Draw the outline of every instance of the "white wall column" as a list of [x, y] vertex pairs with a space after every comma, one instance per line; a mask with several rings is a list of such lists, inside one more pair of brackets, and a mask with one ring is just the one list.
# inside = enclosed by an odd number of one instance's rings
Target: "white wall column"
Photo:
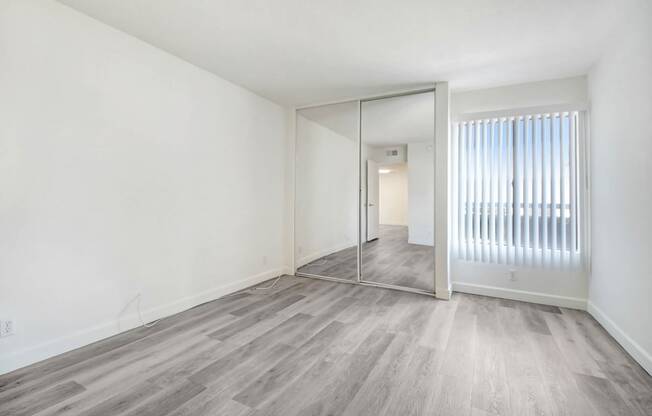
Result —
[[450, 197], [448, 164], [449, 158], [450, 114], [450, 92], [448, 82], [440, 82], [436, 84], [435, 101], [435, 287], [436, 297], [442, 299], [450, 299], [451, 289], [449, 274], [449, 246], [450, 236], [449, 205]]

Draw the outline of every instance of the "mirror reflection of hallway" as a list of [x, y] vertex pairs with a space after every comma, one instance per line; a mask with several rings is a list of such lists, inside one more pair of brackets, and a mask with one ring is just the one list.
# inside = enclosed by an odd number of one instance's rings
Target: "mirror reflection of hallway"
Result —
[[423, 93], [365, 101], [361, 105], [362, 128], [361, 132], [362, 194], [361, 214], [362, 222], [361, 272], [363, 281], [399, 286], [434, 293], [434, 92]]
[[359, 102], [355, 101], [298, 110], [296, 116], [296, 148], [295, 231], [295, 255], [298, 274], [358, 281], [358, 135]]

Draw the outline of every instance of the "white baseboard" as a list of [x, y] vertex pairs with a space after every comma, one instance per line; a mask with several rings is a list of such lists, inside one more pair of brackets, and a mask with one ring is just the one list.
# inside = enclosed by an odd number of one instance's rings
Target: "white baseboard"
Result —
[[445, 300], [449, 300], [451, 299], [452, 291], [451, 289], [446, 287], [441, 287], [443, 288], [436, 288], [435, 291], [435, 297], [439, 299]]
[[647, 351], [629, 336], [611, 319], [600, 309], [593, 303], [589, 301], [587, 305], [587, 310], [606, 330], [646, 371], [652, 375], [652, 354]]
[[318, 251], [305, 256], [297, 260], [296, 268], [301, 267], [311, 262], [320, 258], [331, 254], [350, 247], [357, 245], [357, 242], [347, 242], [340, 244], [336, 245], [323, 250]]
[[453, 292], [460, 292], [508, 299], [549, 305], [582, 310], [586, 310], [587, 299], [547, 294], [543, 293], [526, 291], [490, 286], [459, 282], [452, 282]]
[[425, 239], [411, 238], [413, 239], [408, 239], [408, 244], [421, 245], [434, 247], [434, 241], [431, 239]]
[[[3, 374], [95, 342], [134, 328], [141, 325], [138, 313], [132, 313], [118, 319], [107, 322], [82, 330], [61, 337], [36, 346], [26, 348], [1, 357], [0, 362], [0, 374]], [[291, 271], [288, 266], [268, 271], [182, 298], [169, 303], [142, 311], [143, 321], [149, 322], [175, 314], [220, 297], [246, 288], [283, 274], [287, 274]]]

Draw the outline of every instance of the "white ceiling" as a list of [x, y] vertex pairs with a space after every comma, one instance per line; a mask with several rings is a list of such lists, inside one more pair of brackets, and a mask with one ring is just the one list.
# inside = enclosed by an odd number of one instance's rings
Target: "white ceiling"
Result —
[[[362, 102], [362, 140], [364, 144], [380, 147], [434, 140], [434, 94], [430, 92]], [[358, 108], [357, 101], [309, 108], [298, 111], [301, 115], [343, 136], [356, 140], [358, 136]]]
[[282, 104], [297, 105], [352, 98], [395, 90], [421, 87], [437, 80], [448, 80], [454, 89], [472, 89], [585, 74], [599, 55], [604, 38], [617, 19], [620, 1], [600, 0], [376, 0], [147, 0], [59, 0], [78, 10], [242, 86]]

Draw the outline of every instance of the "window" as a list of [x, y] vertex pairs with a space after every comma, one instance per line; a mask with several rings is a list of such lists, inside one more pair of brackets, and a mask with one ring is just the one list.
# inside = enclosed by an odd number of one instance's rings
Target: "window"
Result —
[[454, 251], [459, 259], [494, 263], [566, 268], [579, 266], [582, 252], [582, 221], [581, 174], [583, 145], [580, 140], [581, 111], [563, 112], [474, 119], [455, 123], [453, 177], [454, 191]]

